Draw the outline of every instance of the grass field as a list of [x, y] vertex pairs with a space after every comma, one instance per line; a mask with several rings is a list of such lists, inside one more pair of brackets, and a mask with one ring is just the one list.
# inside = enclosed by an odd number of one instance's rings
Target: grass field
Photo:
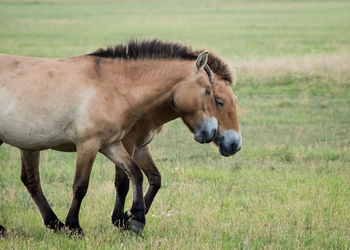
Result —
[[[214, 146], [197, 144], [180, 120], [169, 123], [151, 145], [154, 158], [162, 174], [163, 185], [146, 219], [145, 237], [139, 237], [116, 229], [109, 221], [114, 202], [113, 165], [100, 155], [95, 162], [87, 195], [83, 201], [80, 219], [86, 234], [84, 239], [69, 238], [62, 233], [54, 234], [44, 227], [39, 212], [20, 180], [20, 162], [18, 150], [5, 145], [0, 147], [0, 224], [8, 228], [9, 238], [0, 241], [0, 249], [97, 249], [139, 249], [231, 249], [235, 248], [254, 249], [350, 249], [350, 14], [350, 3], [346, 1], [219, 1], [149, 1], [138, 0], [118, 2], [100, 1], [0, 1], [0, 53], [50, 57], [62, 57], [84, 54], [97, 48], [134, 38], [156, 38], [184, 41], [196, 48], [204, 48], [216, 52], [232, 64], [238, 77], [234, 90], [239, 99], [239, 115], [243, 139], [243, 148], [235, 157], [222, 158]], [[75, 154], [46, 151], [41, 153], [41, 173], [44, 192], [59, 218], [64, 220], [71, 201]], [[129, 195], [127, 205], [132, 203]]]

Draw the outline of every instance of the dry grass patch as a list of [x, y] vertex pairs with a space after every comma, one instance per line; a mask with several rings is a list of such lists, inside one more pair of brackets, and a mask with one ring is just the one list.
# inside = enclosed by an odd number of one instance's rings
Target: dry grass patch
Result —
[[231, 64], [239, 78], [238, 80], [249, 78], [258, 79], [275, 77], [273, 78], [283, 77], [288, 74], [299, 75], [310, 77], [320, 77], [324, 79], [322, 80], [329, 79], [339, 82], [345, 82], [350, 85], [350, 54], [346, 53], [342, 54], [316, 55], [298, 56], [300, 57], [291, 56], [279, 58], [270, 58], [262, 59], [233, 61]]

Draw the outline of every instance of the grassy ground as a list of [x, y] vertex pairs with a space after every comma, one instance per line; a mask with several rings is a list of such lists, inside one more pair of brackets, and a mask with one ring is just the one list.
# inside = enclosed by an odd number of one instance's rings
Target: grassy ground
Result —
[[[278, 248], [289, 249], [302, 248], [315, 249], [326, 248], [341, 249], [350, 248], [350, 49], [350, 3], [343, 1], [292, 2], [228, 1], [221, 4], [211, 1], [189, 2], [157, 1], [139, 1], [127, 2], [80, 2], [60, 1], [40, 2], [0, 1], [0, 53], [53, 57], [79, 55], [93, 50], [98, 47], [125, 41], [132, 37], [157, 37], [168, 40], [180, 40], [188, 42], [196, 48], [207, 48], [215, 51], [232, 63], [236, 70], [238, 80], [234, 90], [239, 99], [239, 114], [243, 138], [243, 149], [233, 158], [221, 158], [214, 146], [196, 144], [180, 120], [170, 123], [151, 145], [154, 158], [163, 176], [163, 185], [147, 218], [145, 237], [141, 238], [115, 229], [109, 221], [114, 201], [113, 165], [101, 156], [97, 157], [92, 174], [90, 187], [81, 209], [81, 224], [87, 236], [81, 240], [53, 233], [44, 228], [38, 211], [20, 180], [20, 164], [18, 151], [8, 146], [0, 146], [0, 223], [9, 229], [9, 239], [0, 240], [0, 249], [17, 248], [43, 249], [52, 248], [62, 249], [161, 248], [187, 249]], [[45, 150], [41, 156], [41, 172], [44, 191], [58, 216], [63, 221], [70, 205], [75, 155]]]

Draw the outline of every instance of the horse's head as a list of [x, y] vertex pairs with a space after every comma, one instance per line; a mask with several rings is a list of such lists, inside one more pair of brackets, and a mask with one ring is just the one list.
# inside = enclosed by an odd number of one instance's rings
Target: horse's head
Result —
[[174, 90], [173, 100], [173, 104], [176, 111], [181, 117], [184, 122], [194, 134], [194, 139], [200, 143], [208, 143], [214, 140], [217, 135], [218, 127], [218, 122], [215, 116], [216, 112], [215, 101], [212, 89], [212, 84], [205, 71], [207, 66], [208, 56], [208, 52], [202, 52], [197, 58], [195, 63], [193, 63], [190, 73], [187, 77], [177, 84]]
[[[228, 82], [225, 78], [232, 78], [231, 74], [228, 69], [225, 63], [213, 55], [208, 58], [208, 52], [201, 52], [198, 56], [190, 74], [175, 87], [175, 91], [173, 97], [173, 105], [181, 117], [184, 122], [194, 134], [195, 140], [201, 143], [208, 143], [214, 140], [215, 144], [219, 147], [220, 154], [224, 156], [229, 156], [234, 154], [240, 150], [242, 145], [242, 141], [239, 124], [237, 116], [237, 99], [232, 90]], [[213, 66], [213, 72], [209, 66]]]
[[215, 99], [216, 105], [216, 116], [218, 120], [219, 126], [219, 131], [217, 136], [214, 141], [217, 146], [219, 146], [219, 151], [221, 155], [225, 156], [229, 156], [234, 154], [240, 150], [242, 146], [242, 138], [240, 132], [240, 128], [237, 116], [237, 98], [234, 94], [231, 87], [225, 80], [219, 79], [215, 79], [215, 83], [213, 85], [213, 91]]

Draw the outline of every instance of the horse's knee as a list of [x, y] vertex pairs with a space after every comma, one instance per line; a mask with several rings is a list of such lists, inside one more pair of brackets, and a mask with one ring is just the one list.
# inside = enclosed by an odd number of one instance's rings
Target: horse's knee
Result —
[[155, 190], [159, 190], [161, 187], [161, 182], [157, 182], [157, 183], [152, 184]]

